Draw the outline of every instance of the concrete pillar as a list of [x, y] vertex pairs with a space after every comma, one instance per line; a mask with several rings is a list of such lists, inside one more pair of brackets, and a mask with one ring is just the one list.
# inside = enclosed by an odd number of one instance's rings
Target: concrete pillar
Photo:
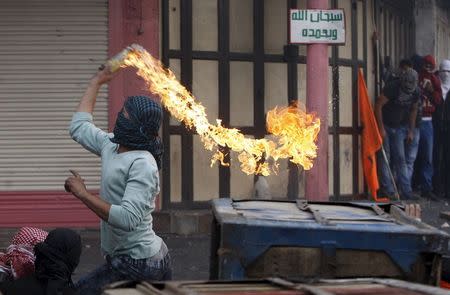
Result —
[[[112, 57], [127, 46], [136, 43], [141, 45], [154, 56], [158, 58], [159, 50], [159, 1], [150, 1], [124, 0], [122, 1], [108, 1], [109, 8], [108, 25], [108, 39], [109, 43], [108, 50], [108, 56]], [[132, 95], [149, 95], [142, 79], [137, 76], [135, 69], [125, 68], [119, 72], [117, 76], [109, 84], [108, 114], [109, 130], [114, 127], [117, 114], [120, 110], [126, 97]]]
[[[306, 172], [306, 178], [305, 197], [309, 200], [316, 200], [325, 201], [329, 199], [328, 178], [328, 87], [328, 45], [324, 44], [311, 44], [307, 46], [307, 70], [306, 74], [307, 82], [306, 96], [307, 94], [306, 107], [308, 112], [314, 112], [320, 117], [321, 123], [321, 129], [318, 138], [318, 155], [315, 161], [312, 169]], [[308, 0], [307, 5], [307, 9], [328, 9], [328, 0]]]
[[416, 53], [423, 56], [431, 54], [435, 56], [436, 54], [437, 34], [436, 29], [437, 11], [436, 0], [415, 0], [415, 9], [414, 13], [415, 21], [415, 27], [416, 31], [415, 36], [415, 41]]

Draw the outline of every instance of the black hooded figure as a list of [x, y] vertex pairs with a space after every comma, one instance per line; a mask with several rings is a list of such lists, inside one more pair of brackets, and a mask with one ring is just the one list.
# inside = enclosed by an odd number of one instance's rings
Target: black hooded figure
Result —
[[82, 248], [80, 235], [72, 230], [63, 228], [59, 228], [51, 231], [43, 243], [40, 243], [35, 246], [35, 253], [36, 257], [35, 264], [35, 273], [30, 276], [24, 277], [15, 281], [0, 284], [0, 291], [5, 295], [63, 295], [76, 294], [71, 277], [79, 262]]

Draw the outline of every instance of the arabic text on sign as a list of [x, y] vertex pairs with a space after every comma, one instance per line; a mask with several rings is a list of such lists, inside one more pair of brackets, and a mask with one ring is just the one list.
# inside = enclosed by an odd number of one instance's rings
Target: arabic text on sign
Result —
[[337, 29], [303, 29], [302, 32], [302, 36], [305, 37], [312, 37], [318, 39], [325, 38], [333, 40], [337, 40]]
[[[342, 13], [338, 13], [326, 12], [321, 11], [319, 12], [309, 12], [309, 20], [312, 22], [333, 22], [342, 21], [343, 18]], [[292, 13], [292, 20], [308, 20], [308, 11], [301, 10], [296, 12]]]

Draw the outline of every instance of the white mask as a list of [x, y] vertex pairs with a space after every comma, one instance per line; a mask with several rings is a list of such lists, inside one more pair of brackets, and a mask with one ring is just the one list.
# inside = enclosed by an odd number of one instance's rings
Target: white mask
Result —
[[440, 71], [439, 73], [439, 77], [441, 81], [441, 83], [446, 84], [450, 83], [450, 71]]
[[444, 100], [445, 100], [450, 89], [450, 60], [443, 60], [440, 65], [439, 68], [439, 77], [441, 81], [441, 86]]

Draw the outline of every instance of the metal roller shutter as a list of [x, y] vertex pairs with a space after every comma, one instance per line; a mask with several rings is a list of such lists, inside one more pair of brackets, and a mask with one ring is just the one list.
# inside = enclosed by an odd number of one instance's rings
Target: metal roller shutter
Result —
[[[106, 0], [1, 0], [0, 6], [0, 191], [61, 191], [70, 168], [79, 170], [90, 189], [99, 189], [100, 164], [98, 159], [72, 141], [67, 130], [72, 115], [86, 87], [88, 80], [98, 66], [107, 59], [108, 4]], [[99, 128], [107, 129], [108, 111], [107, 90], [104, 86], [98, 98], [94, 115], [95, 122]]]

